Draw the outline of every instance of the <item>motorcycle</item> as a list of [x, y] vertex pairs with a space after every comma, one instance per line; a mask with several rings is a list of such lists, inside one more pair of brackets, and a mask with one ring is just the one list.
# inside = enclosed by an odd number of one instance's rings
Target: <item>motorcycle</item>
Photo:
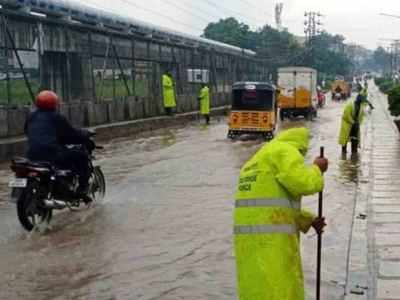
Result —
[[326, 97], [324, 93], [322, 92], [318, 92], [318, 106], [319, 108], [323, 108], [325, 106], [326, 102]]
[[[16, 204], [18, 219], [25, 230], [31, 231], [36, 227], [45, 223], [49, 224], [52, 218], [53, 210], [61, 210], [67, 208], [72, 210], [80, 207], [83, 201], [77, 198], [78, 180], [78, 175], [70, 170], [61, 169], [48, 162], [41, 162], [31, 161], [22, 157], [16, 157], [12, 160], [11, 169], [15, 174], [15, 178], [8, 184], [11, 189], [11, 202]], [[104, 149], [97, 146], [91, 150], [84, 145], [69, 145], [68, 149], [75, 149], [81, 151], [87, 151], [89, 158], [89, 165], [91, 173], [89, 181], [89, 187], [87, 195], [95, 202], [99, 201], [104, 198], [106, 190], [105, 178], [100, 166], [96, 166], [92, 163], [95, 159], [93, 152], [96, 149]], [[91, 137], [96, 134], [90, 133]]]

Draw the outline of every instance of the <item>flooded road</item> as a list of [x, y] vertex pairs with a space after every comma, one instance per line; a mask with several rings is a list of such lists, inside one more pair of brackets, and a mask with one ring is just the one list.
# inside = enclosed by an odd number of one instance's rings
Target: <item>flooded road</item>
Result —
[[[6, 165], [1, 169], [0, 232], [0, 299], [180, 299], [235, 299], [235, 264], [232, 247], [232, 217], [234, 193], [240, 167], [262, 146], [262, 141], [242, 141], [232, 142], [226, 139], [227, 128], [225, 119], [214, 119], [210, 128], [194, 123], [183, 128], [166, 129], [144, 135], [135, 139], [119, 139], [106, 144], [106, 150], [98, 156], [98, 163], [103, 166], [109, 188], [104, 202], [91, 209], [73, 213], [60, 213], [54, 217], [51, 230], [44, 234], [37, 233], [25, 234], [17, 222], [15, 208], [6, 202], [7, 190], [4, 186], [10, 175]], [[343, 285], [346, 279], [346, 261], [358, 171], [359, 160], [342, 159], [337, 142], [340, 116], [344, 105], [330, 102], [329, 106], [320, 111], [320, 117], [312, 123], [286, 122], [281, 126], [287, 128], [306, 124], [312, 131], [312, 145], [309, 155], [309, 160], [318, 155], [320, 146], [326, 146], [325, 152], [331, 163], [329, 171], [326, 176], [325, 210], [329, 225], [324, 237], [323, 272], [324, 287], [322, 299], [343, 299]], [[316, 248], [316, 237], [311, 233], [302, 239], [304, 269], [309, 299], [313, 299], [315, 282]], [[317, 211], [317, 196], [306, 198], [303, 203], [313, 211]]]

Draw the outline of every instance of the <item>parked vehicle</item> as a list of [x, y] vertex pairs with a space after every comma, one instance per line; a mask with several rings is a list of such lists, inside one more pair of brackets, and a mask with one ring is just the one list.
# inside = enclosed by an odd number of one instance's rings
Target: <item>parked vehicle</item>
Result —
[[281, 91], [278, 102], [280, 111], [280, 118], [282, 121], [286, 118], [292, 118], [302, 116], [310, 120], [317, 116], [317, 112], [316, 108], [318, 100], [317, 97], [317, 71], [311, 68], [301, 67], [286, 67], [278, 69], [278, 85]]
[[[35, 227], [44, 223], [49, 223], [52, 218], [53, 209], [59, 210], [67, 208], [73, 209], [78, 207], [82, 204], [81, 201], [76, 199], [76, 193], [78, 186], [78, 176], [69, 170], [60, 169], [48, 162], [34, 162], [22, 157], [12, 159], [11, 168], [15, 174], [15, 178], [10, 182], [11, 192], [11, 202], [16, 203], [18, 218], [21, 224], [28, 232], [35, 228]], [[68, 147], [78, 149], [81, 151], [88, 151], [90, 158], [89, 162], [91, 171], [91, 176], [89, 182], [88, 196], [94, 201], [98, 201], [104, 197], [106, 189], [105, 179], [100, 166], [94, 166], [92, 161], [96, 158], [82, 145], [72, 145]], [[97, 150], [102, 147], [96, 147]]]
[[228, 138], [232, 139], [243, 134], [255, 134], [260, 135], [267, 140], [273, 138], [276, 127], [277, 114], [276, 95], [277, 91], [275, 86], [266, 82], [238, 82], [233, 85], [232, 90], [232, 106], [229, 121], [229, 125]]

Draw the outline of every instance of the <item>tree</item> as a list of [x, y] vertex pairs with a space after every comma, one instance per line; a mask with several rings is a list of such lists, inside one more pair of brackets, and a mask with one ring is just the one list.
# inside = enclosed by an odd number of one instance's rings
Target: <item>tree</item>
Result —
[[296, 40], [295, 36], [286, 31], [279, 31], [275, 29], [268, 25], [266, 25], [256, 33], [257, 37], [257, 43], [256, 50], [259, 57], [269, 60], [270, 64], [276, 67], [287, 65], [291, 65], [295, 64], [295, 58], [303, 53], [301, 45]]
[[287, 31], [279, 31], [267, 25], [255, 31], [251, 31], [248, 25], [239, 22], [234, 18], [228, 18], [215, 23], [210, 23], [204, 31], [203, 37], [215, 40], [243, 48], [251, 49], [256, 52], [258, 57], [267, 61], [271, 70], [275, 70], [280, 67], [289, 65], [308, 66], [317, 69], [319, 73], [333, 77], [337, 75], [341, 75], [345, 76], [352, 72], [354, 63], [345, 53], [344, 37], [340, 35], [332, 35], [326, 32], [315, 37], [305, 45], [300, 44], [297, 37]]
[[377, 70], [387, 73], [389, 72], [391, 60], [390, 55], [383, 47], [379, 47], [374, 51], [373, 58], [374, 62], [376, 66]]
[[239, 23], [235, 18], [231, 17], [232, 18], [222, 19], [216, 23], [211, 23], [206, 27], [202, 36], [206, 38], [218, 41], [242, 48], [255, 49], [252, 46], [251, 38], [252, 36], [249, 26], [243, 23]]

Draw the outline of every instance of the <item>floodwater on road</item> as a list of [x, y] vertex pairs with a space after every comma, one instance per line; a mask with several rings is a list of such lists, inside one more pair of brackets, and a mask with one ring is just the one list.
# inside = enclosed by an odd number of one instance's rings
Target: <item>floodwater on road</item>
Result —
[[[56, 215], [49, 230], [45, 233], [25, 234], [17, 222], [15, 208], [6, 201], [7, 192], [6, 183], [11, 175], [5, 164], [1, 171], [0, 230], [0, 299], [210, 299], [235, 299], [236, 292], [235, 265], [232, 244], [232, 216], [235, 187], [240, 168], [263, 143], [258, 140], [232, 142], [226, 139], [227, 129], [225, 118], [214, 119], [211, 126], [207, 127], [194, 122], [184, 127], [159, 130], [133, 139], [127, 138], [115, 140], [106, 144], [106, 150], [98, 155], [98, 163], [102, 166], [107, 178], [108, 190], [105, 201], [91, 209], [72, 213], [64, 212]], [[319, 154], [319, 146], [325, 146], [325, 152], [331, 163], [329, 171], [326, 175], [325, 212], [329, 224], [324, 238], [323, 263], [323, 299], [343, 299], [343, 285], [346, 279], [346, 261], [358, 171], [358, 160], [342, 159], [337, 142], [337, 137], [343, 104], [329, 103], [328, 107], [321, 110], [319, 118], [313, 122], [286, 122], [280, 127], [307, 126], [312, 130], [312, 143], [308, 160]], [[315, 280], [316, 252], [316, 238], [311, 232], [302, 239], [304, 269], [309, 299], [313, 299]], [[304, 199], [303, 205], [316, 212], [318, 195]]]

